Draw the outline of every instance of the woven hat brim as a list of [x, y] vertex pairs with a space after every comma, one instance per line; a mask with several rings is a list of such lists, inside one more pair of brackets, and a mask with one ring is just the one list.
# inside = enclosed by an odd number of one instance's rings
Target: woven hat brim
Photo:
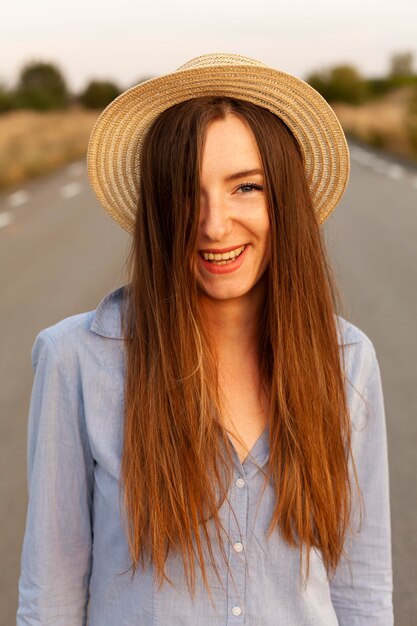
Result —
[[98, 119], [91, 135], [87, 155], [89, 180], [102, 206], [117, 223], [129, 233], [133, 233], [140, 177], [140, 156], [143, 140], [152, 122], [165, 110], [176, 104], [193, 98], [210, 95], [226, 96], [246, 100], [269, 110], [282, 119], [294, 134], [304, 155], [307, 177], [318, 220], [321, 224], [331, 213], [342, 196], [349, 178], [349, 151], [343, 131], [333, 110], [317, 91], [303, 81], [289, 74], [263, 66], [235, 65], [221, 65], [214, 67], [202, 67], [179, 71], [144, 82], [123, 93], [106, 108]]

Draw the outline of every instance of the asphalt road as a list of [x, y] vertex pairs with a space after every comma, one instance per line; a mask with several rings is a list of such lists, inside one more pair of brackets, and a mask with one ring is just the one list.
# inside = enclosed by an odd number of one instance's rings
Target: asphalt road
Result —
[[[30, 351], [37, 331], [71, 314], [93, 309], [105, 294], [125, 282], [124, 264], [130, 239], [99, 207], [88, 187], [84, 166], [77, 162], [66, 169], [0, 196], [0, 381], [0, 563], [0, 626], [15, 624], [18, 573], [26, 504], [26, 424], [32, 378]], [[353, 146], [351, 181], [342, 202], [325, 226], [326, 238], [344, 299], [343, 315], [364, 330], [375, 344], [381, 368], [385, 396], [389, 446], [393, 543], [396, 626], [415, 626], [417, 618], [417, 353], [417, 171]]]

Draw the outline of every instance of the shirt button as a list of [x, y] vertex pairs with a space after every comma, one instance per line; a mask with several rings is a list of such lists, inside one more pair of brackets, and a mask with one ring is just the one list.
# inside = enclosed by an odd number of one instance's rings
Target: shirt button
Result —
[[236, 552], [241, 552], [243, 549], [243, 544], [240, 542], [236, 542], [233, 547]]
[[244, 487], [245, 483], [244, 479], [240, 478], [238, 478], [235, 483], [238, 488], [240, 488]]
[[237, 606], [233, 606], [232, 610], [232, 614], [235, 616], [240, 616], [242, 612], [242, 611], [241, 607]]

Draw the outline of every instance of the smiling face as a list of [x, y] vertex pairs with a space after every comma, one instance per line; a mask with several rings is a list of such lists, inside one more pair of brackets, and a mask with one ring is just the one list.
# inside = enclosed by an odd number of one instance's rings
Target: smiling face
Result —
[[197, 246], [196, 279], [205, 296], [215, 300], [228, 300], [240, 298], [258, 298], [262, 288], [260, 280], [268, 265], [270, 245], [270, 227], [261, 158], [255, 138], [248, 124], [234, 114], [228, 114], [225, 118], [214, 121], [208, 127], [203, 151], [200, 178], [201, 197], [200, 202], [200, 216]]

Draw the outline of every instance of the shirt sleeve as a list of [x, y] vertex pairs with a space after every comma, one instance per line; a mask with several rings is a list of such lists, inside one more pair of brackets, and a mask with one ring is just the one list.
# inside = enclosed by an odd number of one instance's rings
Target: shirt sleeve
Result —
[[89, 446], [83, 411], [81, 375], [75, 348], [72, 341], [54, 341], [46, 330], [37, 336], [32, 353], [32, 359], [35, 375], [30, 405], [28, 435], [28, 477], [29, 499], [26, 527], [22, 553], [17, 626], [29, 625], [80, 626], [86, 623], [92, 542], [91, 515], [93, 488], [94, 463]]
[[353, 501], [352, 520], [353, 532], [349, 534], [345, 547], [347, 558], [343, 558], [330, 584], [332, 600], [338, 618], [339, 626], [393, 626], [391, 544], [387, 443], [384, 406], [379, 367], [372, 344], [368, 340], [360, 368], [359, 380], [351, 390], [355, 401], [351, 401], [352, 437], [352, 451], [363, 501], [362, 514], [354, 479], [352, 479], [352, 489]]

